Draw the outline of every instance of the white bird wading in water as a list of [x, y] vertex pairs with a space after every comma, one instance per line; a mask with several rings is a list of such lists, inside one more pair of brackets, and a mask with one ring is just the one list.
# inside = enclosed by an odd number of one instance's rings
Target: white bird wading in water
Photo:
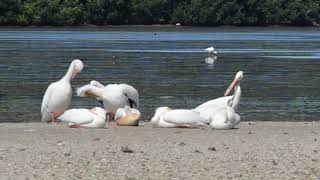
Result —
[[212, 55], [217, 56], [217, 51], [215, 51], [213, 46], [207, 48], [204, 50], [208, 53], [208, 57], [210, 57], [210, 54], [214, 54]]

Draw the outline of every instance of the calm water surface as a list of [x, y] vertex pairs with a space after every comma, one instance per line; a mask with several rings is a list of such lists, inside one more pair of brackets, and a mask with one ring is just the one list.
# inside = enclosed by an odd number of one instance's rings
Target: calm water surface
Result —
[[[220, 29], [201, 28], [137, 29], [133, 28], [113, 29], [59, 29], [23, 28], [21, 29], [0, 29], [0, 122], [40, 121], [40, 108], [43, 95], [49, 83], [60, 79], [65, 73], [72, 59], [78, 58], [83, 60], [85, 67], [82, 72], [72, 83], [74, 89], [94, 79], [106, 84], [111, 83], [127, 83], [136, 87], [140, 93], [141, 110], [145, 120], [149, 120], [153, 114], [156, 107], [163, 106], [169, 106], [173, 108], [192, 108], [206, 101], [222, 96], [225, 90], [233, 79], [236, 72], [240, 70], [244, 71], [244, 79], [241, 84], [243, 95], [241, 100], [240, 113], [243, 120], [304, 121], [319, 120], [320, 110], [320, 32], [316, 29]], [[98, 104], [94, 99], [77, 97], [74, 92], [71, 107], [82, 107], [89, 108]], [[205, 64], [206, 53], [202, 50], [211, 45], [215, 46], [219, 54], [217, 61], [212, 65]], [[119, 58], [114, 65], [111, 59], [114, 55]]]

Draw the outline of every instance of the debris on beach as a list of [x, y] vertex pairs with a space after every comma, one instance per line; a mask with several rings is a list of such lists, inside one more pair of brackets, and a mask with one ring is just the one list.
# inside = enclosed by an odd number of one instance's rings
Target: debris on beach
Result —
[[20, 148], [19, 151], [26, 151], [28, 149], [26, 148]]
[[134, 153], [134, 151], [127, 146], [123, 147], [121, 147], [121, 151], [125, 153]]
[[101, 139], [96, 137], [96, 138], [93, 139], [93, 141], [100, 141]]
[[216, 149], [213, 145], [212, 147], [209, 147], [208, 150], [211, 151], [216, 151]]
[[278, 164], [275, 160], [271, 160], [271, 161], [273, 165], [278, 165]]

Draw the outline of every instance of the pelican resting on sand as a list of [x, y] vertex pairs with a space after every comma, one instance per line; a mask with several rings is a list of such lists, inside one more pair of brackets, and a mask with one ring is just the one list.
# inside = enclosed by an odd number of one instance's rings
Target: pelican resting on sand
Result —
[[78, 89], [77, 90], [77, 95], [81, 97], [93, 97], [97, 99], [102, 101], [105, 109], [108, 115], [108, 121], [110, 121], [114, 116], [116, 112], [119, 108], [123, 108], [127, 106], [131, 108], [138, 108], [139, 106], [139, 95], [137, 90], [132, 86], [125, 84], [110, 84], [106, 86], [104, 86], [100, 83], [96, 81], [91, 81], [91, 83], [87, 85], [83, 86]]
[[114, 120], [115, 120], [117, 125], [120, 126], [137, 126], [139, 125], [139, 121], [141, 116], [141, 114], [137, 109], [131, 108], [128, 106], [127, 106], [123, 108], [118, 108], [118, 109], [115, 114]]
[[175, 128], [181, 127], [186, 128], [192, 128], [202, 126], [208, 126], [205, 124], [201, 122], [206, 120], [202, 117], [200, 115], [200, 113], [192, 110], [184, 109], [179, 109], [173, 110], [168, 107], [159, 107], [158, 109], [157, 107], [155, 114], [151, 120], [151, 122], [153, 125], [153, 127]]
[[[238, 71], [233, 81], [227, 89], [223, 97], [218, 98], [204, 103], [195, 108], [194, 111], [198, 111], [203, 118], [208, 121], [202, 121], [202, 123], [210, 124], [211, 127], [215, 129], [227, 129], [234, 128], [240, 121], [240, 117], [236, 112], [238, 108], [240, 101], [241, 95], [241, 91], [240, 82], [243, 78], [243, 71]], [[233, 89], [234, 93], [234, 94], [230, 96], [230, 94]]]
[[69, 127], [74, 128], [82, 127], [89, 128], [104, 128], [106, 124], [106, 112], [103, 108], [97, 107], [94, 108], [89, 110], [90, 109], [71, 109], [66, 111], [60, 116], [56, 119], [63, 121], [62, 122], [68, 123]]
[[52, 124], [53, 123], [55, 122], [55, 118], [62, 114], [68, 107], [70, 103], [72, 94], [72, 90], [71, 86], [70, 81], [75, 78], [77, 74], [81, 72], [84, 66], [81, 60], [77, 59], [76, 59], [71, 62], [71, 63], [67, 72], [63, 78], [56, 82], [50, 84], [47, 89], [44, 95], [41, 108], [41, 114], [42, 116], [41, 121], [44, 122], [48, 122], [51, 120]]

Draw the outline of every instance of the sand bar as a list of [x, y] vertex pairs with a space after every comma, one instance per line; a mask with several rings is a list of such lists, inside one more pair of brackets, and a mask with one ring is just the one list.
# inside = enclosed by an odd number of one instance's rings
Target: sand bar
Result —
[[112, 129], [70, 129], [63, 125], [54, 125], [39, 123], [0, 123], [0, 169], [1, 179], [320, 179], [320, 122], [242, 122], [238, 129], [228, 130], [213, 130], [209, 128], [195, 129], [172, 129], [152, 128], [149, 123], [139, 127], [119, 127]]

